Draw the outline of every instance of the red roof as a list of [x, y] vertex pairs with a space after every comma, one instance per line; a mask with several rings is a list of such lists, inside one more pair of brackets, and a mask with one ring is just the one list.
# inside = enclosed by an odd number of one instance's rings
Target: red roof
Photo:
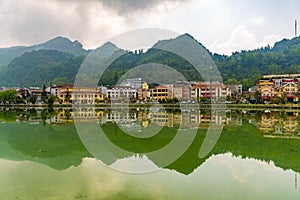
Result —
[[209, 94], [204, 94], [203, 97], [210, 98], [212, 96]]
[[31, 90], [31, 92], [37, 93], [41, 92], [40, 93], [44, 90]]
[[296, 80], [294, 79], [286, 79], [285, 82], [296, 82]]
[[286, 97], [289, 98], [294, 98], [296, 96], [293, 94], [287, 94]]
[[157, 89], [167, 89], [167, 86], [163, 85], [160, 85], [155, 88]]

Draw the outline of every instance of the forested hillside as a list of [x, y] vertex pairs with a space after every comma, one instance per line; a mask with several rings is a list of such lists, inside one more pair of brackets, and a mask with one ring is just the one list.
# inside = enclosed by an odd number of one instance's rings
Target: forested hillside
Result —
[[[76, 74], [88, 51], [84, 50], [79, 42], [71, 42], [67, 39], [58, 37], [43, 44], [34, 46], [41, 49], [48, 48], [59, 49], [57, 50], [39, 50], [26, 52], [20, 56], [13, 59], [9, 64], [0, 82], [1, 86], [41, 86], [50, 82], [57, 84], [73, 82]], [[300, 38], [298, 37], [290, 40], [284, 39], [278, 42], [272, 47], [268, 46], [263, 48], [249, 51], [236, 52], [229, 56], [213, 54], [199, 43], [199, 45], [205, 49], [210, 54], [220, 71], [224, 82], [235, 83], [242, 83], [245, 90], [246, 88], [254, 86], [256, 82], [262, 75], [267, 74], [300, 73]], [[170, 66], [183, 75], [187, 80], [194, 81], [199, 81], [203, 80], [201, 76], [192, 66], [189, 62], [177, 55], [155, 48], [158, 44], [168, 45], [185, 37], [193, 37], [186, 34], [172, 40], [160, 41], [146, 52], [128, 52], [113, 62], [110, 67], [106, 70], [98, 84], [107, 85], [115, 85], [121, 76], [134, 67], [149, 63], [155, 63]], [[159, 76], [163, 79], [166, 75], [158, 71], [153, 74]], [[9, 49], [20, 53], [20, 48], [14, 47]], [[4, 49], [0, 49], [0, 62], [1, 60], [1, 51]], [[0, 74], [4, 72], [0, 67]]]
[[84, 59], [84, 56], [80, 56], [76, 57], [68, 53], [61, 52], [54, 50], [38, 50], [27, 53], [13, 60], [8, 66], [8, 71], [4, 80], [6, 85], [13, 86], [20, 86], [24, 87], [37, 86], [41, 86], [44, 84], [48, 84], [51, 82], [54, 84], [73, 83], [77, 72], [80, 66]]
[[300, 73], [300, 38], [298, 37], [291, 40], [285, 39], [279, 42], [275, 43], [274, 48], [267, 47], [255, 50], [238, 52], [234, 53], [230, 56], [213, 55], [214, 60], [217, 66], [218, 66], [225, 81], [237, 81], [243, 84], [245, 88], [253, 86], [259, 78], [263, 75], [267, 74], [271, 74]]

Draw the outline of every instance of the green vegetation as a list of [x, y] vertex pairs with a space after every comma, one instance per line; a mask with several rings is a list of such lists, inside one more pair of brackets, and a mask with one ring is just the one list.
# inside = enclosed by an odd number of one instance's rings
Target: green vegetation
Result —
[[[249, 51], [234, 52], [231, 56], [220, 55], [211, 53], [207, 50], [208, 54], [210, 54], [220, 71], [224, 82], [233, 84], [242, 83], [244, 89], [254, 86], [261, 77], [266, 74], [274, 74], [297, 73], [300, 71], [300, 36], [291, 40], [285, 39], [275, 44], [272, 49], [268, 46], [263, 48]], [[155, 48], [143, 53], [136, 54], [130, 52], [122, 56], [109, 67], [103, 75], [99, 83], [105, 85], [105, 84], [112, 85], [116, 83], [120, 78], [121, 76], [134, 67], [148, 63], [156, 63], [170, 66], [183, 75], [188, 81], [199, 81], [203, 80], [200, 74], [194, 69], [190, 63], [180, 57], [169, 52], [166, 52]], [[168, 40], [157, 43], [163, 43], [165, 46], [172, 42], [172, 40]], [[164, 76], [164, 74], [159, 74], [159, 72], [153, 72], [153, 77], [158, 76]], [[168, 80], [167, 76], [162, 78], [162, 80]]]
[[3, 82], [10, 86], [20, 86], [24, 87], [37, 86], [41, 86], [50, 82], [54, 84], [67, 83], [73, 83], [77, 72], [80, 66], [84, 59], [84, 56], [80, 56], [76, 57], [70, 54], [53, 50], [41, 50], [37, 51], [34, 51], [27, 53], [13, 60], [8, 66], [9, 69]]
[[[72, 42], [67, 38], [61, 37], [57, 37], [55, 38], [50, 40], [44, 43], [31, 46], [20, 46], [5, 48], [0, 48], [0, 85], [3, 86], [10, 86], [14, 84], [16, 82], [7, 82], [7, 74], [10, 70], [8, 66], [10, 62], [14, 60], [16, 58], [21, 56], [27, 52], [27, 53], [31, 52], [35, 50], [55, 50], [71, 54], [76, 57], [79, 56], [83, 55], [87, 55], [88, 51], [82, 48], [82, 45], [77, 41]], [[29, 79], [28, 84], [33, 83]], [[50, 67], [52, 66], [51, 64]], [[60, 75], [55, 75], [58, 76]], [[41, 86], [43, 85], [38, 85]]]
[[[0, 112], [0, 120], [7, 123], [0, 123], [1, 132], [0, 136], [1, 140], [0, 157], [13, 160], [30, 160], [47, 164], [47, 165], [56, 169], [65, 169], [72, 165], [79, 165], [83, 157], [91, 157], [81, 142], [73, 124], [65, 124], [61, 125], [44, 123], [49, 120], [51, 116], [56, 114], [45, 110], [39, 116], [34, 110], [26, 111], [4, 111]], [[261, 114], [257, 113], [255, 117], [251, 116], [243, 117], [243, 126], [231, 125], [224, 127], [223, 131], [217, 143], [211, 152], [204, 158], [199, 158], [198, 154], [208, 129], [198, 129], [198, 132], [191, 145], [183, 155], [166, 168], [173, 169], [184, 174], [190, 174], [195, 169], [203, 163], [211, 156], [230, 152], [235, 156], [239, 156], [243, 158], [252, 158], [269, 162], [273, 161], [275, 165], [284, 169], [291, 169], [300, 172], [299, 158], [300, 148], [300, 141], [296, 139], [272, 138], [265, 138], [261, 132], [253, 125], [248, 123], [250, 117], [257, 120], [261, 119]], [[141, 154], [158, 150], [170, 143], [174, 138], [178, 130], [178, 126], [170, 127], [165, 127], [157, 134], [151, 137], [145, 139], [132, 137], [122, 131], [116, 123], [108, 123], [101, 126], [108, 140], [115, 145], [129, 152], [122, 152], [111, 149], [102, 140], [89, 141], [94, 143], [103, 151], [102, 155], [114, 160], [105, 160], [108, 164], [113, 163], [116, 159], [121, 158], [129, 157], [137, 153]], [[88, 129], [92, 126], [86, 126], [86, 130], [91, 136], [99, 134]], [[282, 113], [276, 113], [276, 117], [287, 117]], [[234, 119], [242, 116], [238, 113], [231, 116]], [[25, 121], [29, 119], [39, 123], [31, 124]], [[152, 159], [153, 162], [160, 166], [159, 160]], [[24, 123], [9, 123], [18, 120]], [[182, 145], [186, 145], [186, 141], [182, 140]]]
[[[65, 38], [59, 37], [43, 44], [30, 47], [15, 47], [4, 49], [0, 49], [0, 85], [7, 86], [40, 86], [47, 84], [51, 81], [55, 84], [73, 83], [75, 78], [76, 73], [88, 52], [82, 48], [81, 44], [76, 41], [72, 42]], [[286, 39], [276, 43], [272, 48], [269, 46], [255, 50], [247, 51], [235, 52], [230, 56], [216, 54], [212, 54], [199, 43], [198, 44], [211, 55], [213, 60], [219, 69], [225, 83], [242, 83], [244, 89], [254, 86], [258, 80], [265, 74], [299, 73], [300, 67], [300, 36], [290, 40]], [[201, 76], [192, 66], [189, 62], [177, 55], [157, 48], [163, 46], [167, 47], [172, 45], [175, 49], [183, 41], [185, 37], [193, 37], [187, 34], [185, 34], [175, 39], [157, 42], [153, 47], [143, 54], [143, 51], [128, 52], [114, 61], [104, 73], [98, 83], [102, 85], [114, 85], [125, 73], [134, 68], [141, 65], [152, 63], [170, 66], [180, 73], [189, 81], [199, 81], [203, 80]], [[170, 79], [167, 73], [160, 72], [159, 70], [152, 70], [145, 77], [159, 77], [159, 80], [166, 80]], [[49, 49], [45, 50], [32, 51], [36, 49]]]
[[232, 56], [223, 56], [215, 54], [213, 57], [216, 64], [218, 66], [225, 81], [234, 80], [234, 79], [243, 84], [244, 89], [254, 86], [258, 79], [260, 79], [262, 75], [271, 74], [280, 74], [299, 73], [300, 69], [300, 36], [291, 40], [285, 39], [279, 42], [275, 43], [274, 47], [270, 49], [270, 45], [264, 48], [248, 51], [235, 52]]
[[16, 90], [5, 90], [7, 91], [0, 92], [0, 103], [16, 103], [17, 98], [17, 94]]
[[[171, 67], [182, 74], [185, 79], [191, 81], [198, 81], [203, 80], [200, 75], [196, 69], [192, 67], [192, 65], [185, 60], [179, 56], [172, 53], [157, 49], [151, 49], [145, 53], [136, 54], [132, 52], [129, 52], [120, 57], [112, 63], [109, 67], [103, 74], [99, 82], [99, 85], [112, 85], [116, 84], [121, 77], [123, 75], [131, 69], [138, 66], [150, 63], [155, 63], [151, 65], [156, 68], [159, 65], [165, 65]], [[163, 70], [152, 71], [154, 70], [138, 70], [137, 74], [142, 72], [146, 74], [140, 74], [146, 79], [153, 80], [157, 80], [157, 82], [164, 83], [164, 81], [174, 81], [174, 79], [170, 80], [170, 71], [161, 69]], [[133, 77], [126, 77], [129, 78], [135, 78], [131, 75]]]
[[34, 50], [38, 50], [42, 49], [47, 50], [56, 50], [72, 54], [73, 56], [86, 55], [87, 51], [83, 49], [81, 44], [77, 41], [72, 42], [67, 38], [61, 37], [57, 37], [55, 38], [50, 40], [44, 43], [31, 46], [20, 46], [5, 48], [0, 48], [0, 67], [4, 67], [8, 65], [10, 61], [11, 61], [15, 58], [20, 56], [27, 52], [30, 52]]

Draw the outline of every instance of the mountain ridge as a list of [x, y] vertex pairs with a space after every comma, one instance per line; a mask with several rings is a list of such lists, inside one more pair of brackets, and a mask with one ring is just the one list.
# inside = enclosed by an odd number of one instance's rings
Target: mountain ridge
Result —
[[45, 42], [33, 45], [27, 46], [14, 46], [2, 48], [0, 48], [0, 67], [6, 65], [15, 58], [22, 55], [23, 54], [30, 51], [42, 49], [55, 50], [61, 51], [73, 54], [74, 55], [82, 55], [87, 53], [88, 51], [83, 48], [81, 43], [76, 40], [72, 42], [71, 40], [65, 37], [59, 36], [54, 38], [53, 38]]
[[[217, 54], [211, 52], [191, 35], [186, 33], [172, 39], [157, 41], [148, 51], [137, 54], [129, 51], [112, 64], [111, 69], [107, 70], [106, 74], [103, 79], [98, 83], [113, 85], [124, 74], [129, 70], [136, 66], [152, 62], [170, 66], [182, 73], [189, 80], [200, 80], [198, 75], [191, 68], [191, 64], [171, 54], [155, 49], [155, 47], [164, 44], [169, 45], [171, 41], [178, 41], [183, 38], [187, 37], [191, 38], [204, 48], [211, 57], [219, 69], [225, 82], [238, 82], [243, 84], [244, 88], [254, 86], [257, 80], [265, 74], [300, 73], [300, 37], [289, 39], [284, 39], [275, 43], [273, 47], [268, 46], [253, 50], [234, 52], [231, 56]], [[15, 85], [13, 79], [7, 82], [6, 76], [11, 73], [9, 67], [3, 67], [3, 56], [6, 60], [10, 58], [6, 50], [14, 51], [21, 56], [28, 50], [33, 49], [37, 51], [45, 49], [68, 53], [74, 56], [71, 60], [81, 56], [81, 59], [77, 59], [77, 62], [83, 61], [82, 57], [85, 57], [90, 51], [83, 48], [81, 43], [77, 41], [72, 41], [67, 38], [59, 36], [43, 43], [27, 47], [23, 46], [4, 48], [0, 48], [0, 86], [8, 86]], [[59, 72], [53, 78], [63, 80]], [[69, 81], [72, 80], [73, 73], [64, 78]], [[81, 63], [76, 63], [74, 69], [75, 72]], [[118, 48], [112, 43], [106, 43], [114, 48]], [[49, 63], [48, 68], [57, 66]], [[25, 83], [28, 85], [33, 82], [32, 80]], [[15, 56], [10, 62], [14, 59], [19, 59]]]

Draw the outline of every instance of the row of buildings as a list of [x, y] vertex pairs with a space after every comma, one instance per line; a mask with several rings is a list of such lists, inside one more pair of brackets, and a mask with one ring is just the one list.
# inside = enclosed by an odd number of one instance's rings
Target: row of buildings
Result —
[[191, 102], [194, 101], [199, 101], [203, 99], [209, 99], [215, 101], [226, 100], [227, 96], [242, 94], [242, 85], [228, 85], [218, 82], [194, 82], [180, 81], [173, 84], [159, 84], [154, 85], [150, 88], [147, 83], [143, 82], [141, 78], [134, 78], [132, 79], [127, 79], [112, 87], [99, 86], [95, 88], [89, 87], [75, 87], [69, 84], [57, 86], [48, 86], [43, 89], [37, 88], [31, 88], [27, 89], [19, 88], [15, 88], [17, 91], [19, 96], [26, 99], [26, 98], [34, 96], [37, 98], [37, 102], [42, 102], [45, 95], [52, 95], [57, 97], [57, 102], [64, 103], [93, 104], [106, 101], [117, 101], [119, 100], [124, 101], [128, 100], [129, 101], [135, 100], [139, 101], [152, 100], [162, 101], [167, 100], [174, 100]]
[[101, 87], [100, 91], [106, 95], [106, 97], [112, 100], [116, 100], [121, 98], [136, 99], [140, 101], [150, 99], [156, 100], [177, 99], [180, 101], [198, 101], [202, 98], [212, 99], [216, 101], [220, 100], [232, 95], [238, 94], [242, 94], [242, 85], [231, 85], [231, 88], [223, 83], [217, 82], [198, 82], [178, 81], [173, 84], [163, 84], [157, 85], [151, 88], [149, 86], [146, 82], [142, 83], [142, 81], [139, 77], [135, 79], [128, 79], [124, 81], [120, 84], [108, 89]]
[[289, 102], [298, 102], [299, 100], [299, 94], [300, 78], [300, 74], [284, 74], [280, 75], [267, 75], [263, 76], [261, 80], [259, 80], [256, 87], [256, 91], [260, 96], [261, 99], [266, 100], [270, 100], [276, 98], [280, 98], [285, 100]]
[[[133, 99], [141, 101], [146, 100], [159, 100], [161, 101], [169, 99], [177, 99], [180, 101], [199, 101], [207, 99], [214, 101], [226, 100], [226, 97], [230, 96], [235, 98], [243, 96], [243, 89], [241, 84], [225, 84], [218, 82], [196, 82], [178, 81], [173, 84], [162, 84], [150, 87], [147, 83], [143, 82], [141, 78], [134, 78], [132, 79], [126, 79], [116, 86], [109, 88], [103, 86], [94, 89], [82, 88], [82, 93], [90, 94], [90, 98], [92, 97], [92, 93], [96, 94], [93, 100], [91, 99], [84, 101], [92, 103], [96, 101], [102, 101], [105, 99], [113, 100], [126, 99]], [[259, 98], [265, 101], [269, 101], [275, 99], [275, 98], [280, 99], [285, 102], [299, 102], [300, 92], [300, 74], [284, 74], [280, 75], [264, 75], [257, 83], [255, 87], [249, 90], [250, 94], [256, 94], [256, 98]], [[67, 94], [66, 87], [72, 92], [72, 85], [62, 86], [53, 88], [56, 92], [51, 94], [55, 95], [64, 100]], [[83, 102], [86, 97], [76, 95], [71, 97], [71, 101], [78, 99]]]
[[[57, 97], [59, 103], [70, 103], [93, 104], [106, 101], [128, 100], [129, 101], [135, 100], [139, 101], [150, 100], [164, 101], [171, 100], [186, 101], [190, 102], [195, 101], [200, 101], [208, 99], [212, 101], [225, 101], [227, 97], [243, 97], [242, 85], [236, 84], [225, 84], [218, 82], [198, 82], [178, 81], [173, 84], [162, 84], [158, 85], [151, 84], [151, 87], [140, 78], [125, 79], [121, 83], [111, 87], [100, 86], [96, 88], [86, 87], [75, 87], [72, 85], [48, 86], [43, 89], [37, 88], [0, 88], [0, 90], [15, 89], [20, 97], [26, 99], [33, 96], [37, 97], [37, 102], [43, 102], [43, 95], [53, 95]], [[256, 86], [249, 89], [247, 98], [251, 101], [258, 102], [257, 99], [268, 101], [276, 99], [279, 99], [283, 102], [299, 102], [300, 92], [300, 74], [284, 74], [280, 75], [265, 75], [258, 81]]]

